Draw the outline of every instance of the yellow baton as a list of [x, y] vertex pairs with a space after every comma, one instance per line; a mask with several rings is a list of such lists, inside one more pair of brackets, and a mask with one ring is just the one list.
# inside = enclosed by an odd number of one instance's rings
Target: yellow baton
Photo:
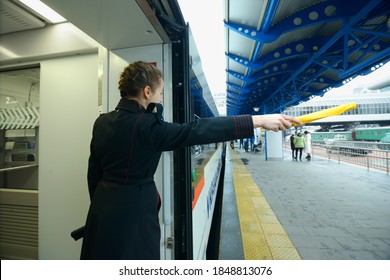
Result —
[[[320, 119], [332, 116], [339, 115], [347, 111], [351, 110], [356, 109], [357, 105], [355, 102], [352, 102], [330, 108], [326, 109], [316, 112], [304, 115], [297, 117], [302, 123], [303, 124], [309, 123], [314, 121]], [[299, 125], [294, 123], [294, 127]]]

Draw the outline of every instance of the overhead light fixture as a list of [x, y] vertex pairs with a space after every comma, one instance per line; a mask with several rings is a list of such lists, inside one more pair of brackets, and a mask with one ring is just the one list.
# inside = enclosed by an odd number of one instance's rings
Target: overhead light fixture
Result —
[[42, 2], [38, 0], [19, 0], [19, 1], [34, 12], [38, 13], [39, 15], [49, 22], [54, 24], [57, 23], [64, 22], [67, 20], [66, 19]]
[[260, 108], [258, 107], [253, 107], [253, 109], [255, 112], [259, 112]]

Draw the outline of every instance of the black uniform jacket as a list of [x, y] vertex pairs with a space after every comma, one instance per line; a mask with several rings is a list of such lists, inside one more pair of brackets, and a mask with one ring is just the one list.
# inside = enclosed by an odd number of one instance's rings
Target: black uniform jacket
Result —
[[[88, 170], [88, 185], [91, 203], [87, 219], [81, 254], [81, 259], [160, 259], [160, 230], [158, 218], [160, 199], [153, 178], [162, 152], [174, 150], [186, 146], [191, 146], [197, 144], [216, 143], [235, 139], [251, 137], [253, 133], [253, 125], [251, 116], [220, 117], [200, 119], [185, 124], [167, 123], [162, 119], [162, 104], [152, 104], [145, 110], [134, 101], [122, 98], [114, 111], [101, 115], [94, 124], [90, 150], [90, 154]], [[157, 113], [151, 112], [157, 107]]]

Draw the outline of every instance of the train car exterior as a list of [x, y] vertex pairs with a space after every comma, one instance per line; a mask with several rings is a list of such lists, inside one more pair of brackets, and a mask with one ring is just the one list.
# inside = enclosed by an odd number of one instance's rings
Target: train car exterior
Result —
[[[214, 218], [214, 213], [218, 216], [218, 211], [214, 212], [217, 204], [217, 198], [221, 174], [224, 164], [224, 152], [225, 146], [221, 143], [214, 143], [205, 145], [197, 145], [191, 148], [191, 160], [192, 188], [193, 192], [192, 201], [192, 243], [193, 259], [208, 259], [207, 255], [208, 247], [214, 247], [218, 241], [209, 236], [219, 236], [219, 233], [215, 234], [212, 228], [213, 221], [218, 221], [219, 217]], [[213, 98], [209, 89], [208, 84], [203, 72], [202, 63], [190, 29], [188, 35], [190, 63], [189, 64], [189, 88], [191, 99], [191, 120], [210, 117], [217, 116], [218, 112]], [[214, 251], [214, 248], [208, 251]], [[215, 259], [215, 256], [210, 257]]]
[[363, 128], [354, 130], [354, 134], [355, 136], [354, 140], [359, 141], [374, 141], [378, 142], [382, 140], [385, 137], [386, 133], [390, 133], [390, 127], [377, 127], [373, 128]]
[[312, 132], [312, 143], [323, 143], [330, 139], [333, 139], [338, 137], [342, 137], [346, 140], [352, 141], [372, 141], [379, 142], [385, 137], [386, 133], [390, 133], [390, 127], [376, 127], [372, 128], [362, 128], [354, 129], [350, 131], [334, 132]]
[[311, 139], [313, 143], [325, 143], [325, 141], [330, 139], [334, 139], [336, 135], [340, 136], [345, 137], [346, 140], [352, 140], [352, 135], [351, 131], [339, 131], [337, 132], [313, 132], [311, 133], [312, 137]]

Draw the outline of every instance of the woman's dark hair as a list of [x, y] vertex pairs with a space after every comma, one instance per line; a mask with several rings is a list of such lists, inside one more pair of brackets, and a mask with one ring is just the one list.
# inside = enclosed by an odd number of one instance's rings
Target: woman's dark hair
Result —
[[137, 97], [140, 92], [147, 86], [150, 86], [153, 91], [160, 85], [162, 77], [162, 72], [152, 64], [142, 61], [138, 61], [128, 65], [123, 71], [120, 76], [119, 83], [118, 81], [119, 86], [118, 87], [120, 91], [122, 97], [126, 96]]

